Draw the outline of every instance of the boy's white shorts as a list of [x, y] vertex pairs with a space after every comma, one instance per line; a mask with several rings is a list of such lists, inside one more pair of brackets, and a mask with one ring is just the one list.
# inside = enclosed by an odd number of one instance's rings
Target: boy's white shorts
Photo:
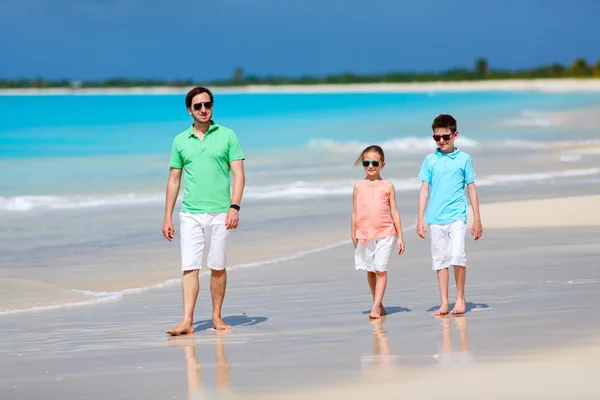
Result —
[[452, 265], [466, 267], [467, 263], [465, 247], [466, 224], [462, 221], [457, 220], [447, 224], [433, 224], [429, 225], [431, 236], [432, 268], [437, 271]]
[[397, 235], [367, 240], [366, 242], [358, 242], [355, 252], [355, 266], [356, 270], [365, 270], [371, 272], [386, 272], [390, 256], [396, 245]]
[[179, 212], [180, 222], [181, 264], [182, 271], [198, 270], [202, 268], [204, 248], [208, 248], [207, 257], [207, 266], [214, 270], [223, 270], [226, 266], [226, 262], [227, 240], [229, 232], [225, 225], [225, 221], [226, 213], [202, 213], [198, 214], [186, 212]]

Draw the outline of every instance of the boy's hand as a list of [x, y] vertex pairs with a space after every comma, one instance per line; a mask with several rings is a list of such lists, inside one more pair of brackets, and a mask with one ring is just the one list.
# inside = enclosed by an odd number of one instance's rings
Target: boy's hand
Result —
[[417, 232], [418, 236], [424, 239], [425, 239], [425, 237], [427, 229], [427, 225], [424, 221], [420, 220], [419, 220], [417, 224]]
[[404, 243], [402, 238], [398, 240], [398, 247], [399, 253], [397, 254], [402, 255], [404, 252]]
[[483, 229], [482, 230], [482, 225], [480, 221], [474, 221], [472, 225], [471, 233], [474, 238], [474, 240], [478, 240], [482, 235]]

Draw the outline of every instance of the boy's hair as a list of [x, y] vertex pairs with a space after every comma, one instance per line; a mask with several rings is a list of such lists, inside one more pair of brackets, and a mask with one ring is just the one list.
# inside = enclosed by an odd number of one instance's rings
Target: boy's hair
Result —
[[457, 132], [457, 122], [451, 115], [447, 114], [439, 114], [434, 120], [432, 126], [433, 131], [438, 128], [447, 128], [453, 133]]
[[195, 96], [199, 94], [206, 93], [209, 95], [210, 101], [214, 103], [214, 98], [212, 93], [208, 88], [202, 87], [196, 87], [192, 89], [191, 89], [186, 96], [185, 100], [186, 108], [191, 108], [192, 104], [192, 100]]
[[355, 166], [359, 165], [363, 160], [364, 155], [367, 153], [371, 152], [375, 152], [379, 154], [382, 162], [385, 162], [385, 156], [383, 150], [380, 146], [376, 145], [370, 145], [363, 150], [360, 155], [357, 159], [354, 165]]

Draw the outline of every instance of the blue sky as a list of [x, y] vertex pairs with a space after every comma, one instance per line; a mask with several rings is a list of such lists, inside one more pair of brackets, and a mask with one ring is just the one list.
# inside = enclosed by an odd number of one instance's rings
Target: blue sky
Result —
[[235, 65], [241, 66], [247, 74], [296, 76], [307, 74], [320, 76], [345, 72], [366, 73], [418, 70], [434, 71], [459, 66], [471, 67], [478, 56], [486, 57], [494, 68], [525, 68], [555, 62], [570, 64], [575, 57], [583, 57], [595, 64], [600, 58], [600, 43], [596, 20], [600, 13], [600, 0], [430, 0], [426, 1], [384, 0], [166, 0], [0, 0], [0, 78], [101, 79], [112, 77], [210, 80], [230, 77]]

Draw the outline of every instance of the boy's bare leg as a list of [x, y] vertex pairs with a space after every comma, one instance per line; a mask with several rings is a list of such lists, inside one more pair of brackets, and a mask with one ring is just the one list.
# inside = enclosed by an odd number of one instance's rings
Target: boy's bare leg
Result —
[[189, 271], [184, 271], [182, 281], [182, 289], [184, 308], [184, 314], [181, 322], [174, 328], [166, 331], [166, 333], [174, 336], [184, 334], [194, 333], [193, 318], [195, 306], [199, 291], [199, 280], [198, 276], [199, 270], [191, 270]]
[[449, 305], [448, 298], [449, 275], [448, 268], [443, 268], [437, 271], [438, 282], [440, 293], [441, 303], [440, 308], [436, 311], [434, 313], [436, 316], [448, 314]]
[[373, 319], [380, 318], [382, 311], [381, 309], [382, 305], [382, 301], [385, 291], [387, 284], [387, 272], [379, 272], [379, 271], [375, 273], [376, 275], [376, 282], [375, 295], [374, 300], [373, 307], [369, 316], [369, 317]]
[[[373, 300], [374, 302], [375, 300], [375, 292], [376, 288], [377, 276], [375, 272], [367, 272], [368, 282], [372, 294]], [[386, 312], [384, 307], [382, 303], [381, 304], [381, 310], [380, 314], [381, 316], [386, 315]]]
[[455, 305], [451, 313], [454, 314], [463, 314], [466, 310], [466, 300], [464, 292], [465, 291], [466, 273], [466, 267], [462, 266], [457, 266], [453, 266], [457, 290], [457, 295]]
[[223, 322], [221, 315], [221, 310], [225, 295], [227, 279], [226, 270], [211, 270], [211, 278], [210, 285], [213, 309], [212, 319], [213, 321], [213, 328], [219, 330], [227, 330], [232, 328]]

